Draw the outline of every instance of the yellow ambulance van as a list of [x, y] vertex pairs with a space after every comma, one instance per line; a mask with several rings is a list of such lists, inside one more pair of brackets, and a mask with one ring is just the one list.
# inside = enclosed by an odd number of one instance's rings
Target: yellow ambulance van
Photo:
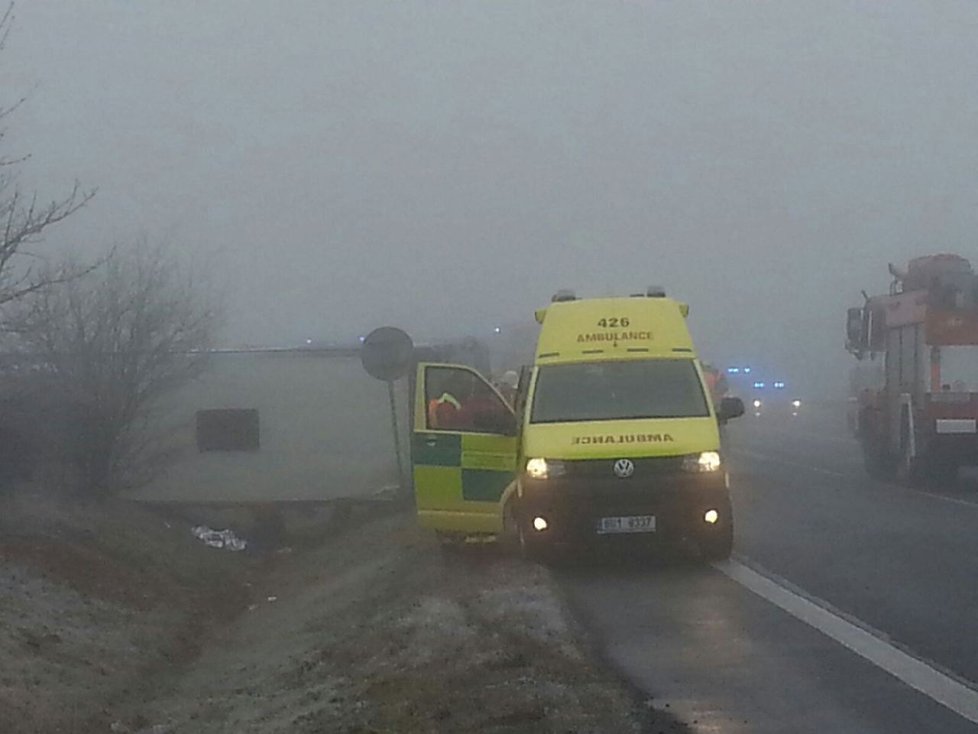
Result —
[[578, 300], [571, 292], [559, 292], [548, 307], [536, 313], [541, 326], [534, 364], [523, 369], [514, 406], [510, 406], [483, 376], [465, 365], [420, 364], [417, 373], [412, 454], [418, 521], [447, 538], [483, 535], [509, 536], [517, 541], [526, 555], [539, 557], [558, 547], [605, 545], [624, 540], [693, 541], [706, 559], [726, 558], [731, 553], [733, 526], [729, 481], [720, 447], [719, 423], [743, 414], [743, 403], [735, 397], [713, 406], [686, 322], [689, 307], [665, 296], [658, 288], [640, 296]]

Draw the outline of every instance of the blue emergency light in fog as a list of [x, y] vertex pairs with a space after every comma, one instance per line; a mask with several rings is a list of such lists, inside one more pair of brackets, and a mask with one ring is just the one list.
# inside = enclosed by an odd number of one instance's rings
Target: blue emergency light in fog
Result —
[[753, 383], [753, 387], [756, 389], [762, 389], [766, 387], [766, 383], [762, 381], [757, 381]]
[[773, 383], [774, 388], [779, 389], [784, 389], [785, 387], [785, 383], [780, 381], [778, 382]]
[[727, 370], [728, 374], [739, 374], [740, 370], [739, 368], [735, 367], [728, 367]]

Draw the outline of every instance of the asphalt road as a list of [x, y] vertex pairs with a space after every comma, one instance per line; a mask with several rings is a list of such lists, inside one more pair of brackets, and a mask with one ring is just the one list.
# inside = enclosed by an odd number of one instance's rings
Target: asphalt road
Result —
[[841, 410], [827, 408], [747, 416], [730, 425], [725, 441], [732, 477], [736, 524], [734, 561], [711, 566], [670, 558], [569, 567], [559, 572], [569, 598], [615, 665], [660, 706], [680, 715], [696, 732], [834, 732], [937, 733], [978, 732], [978, 485], [974, 475], [925, 493], [871, 480], [864, 474], [857, 444], [847, 436]]

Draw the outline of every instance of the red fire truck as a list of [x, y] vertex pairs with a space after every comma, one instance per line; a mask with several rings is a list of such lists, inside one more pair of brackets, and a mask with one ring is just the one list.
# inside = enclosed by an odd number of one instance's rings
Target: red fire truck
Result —
[[870, 297], [864, 293], [865, 305], [847, 310], [847, 349], [858, 359], [882, 362], [882, 386], [862, 387], [856, 397], [857, 411], [856, 427], [868, 471], [877, 477], [898, 478], [909, 485], [953, 481], [960, 466], [978, 464], [978, 276], [967, 259], [948, 253], [912, 259], [905, 271], [889, 265], [893, 281], [888, 294]]

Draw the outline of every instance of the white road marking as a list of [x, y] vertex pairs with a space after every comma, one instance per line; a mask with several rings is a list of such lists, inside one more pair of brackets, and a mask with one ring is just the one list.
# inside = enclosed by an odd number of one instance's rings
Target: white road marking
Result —
[[801, 469], [829, 476], [844, 478], [850, 477], [852, 473], [845, 473], [813, 466], [792, 461], [788, 461], [764, 454], [742, 449], [732, 449], [730, 453], [781, 465], [791, 468]]
[[863, 628], [849, 621], [735, 560], [713, 563], [714, 567], [739, 584], [831, 638], [906, 684], [973, 723], [978, 723], [978, 691], [940, 671], [931, 665], [897, 648]]
[[[840, 436], [803, 431], [791, 431], [790, 435], [802, 441], [811, 442], [818, 442], [840, 444], [858, 450], [859, 444], [855, 438], [847, 436]], [[757, 433], [762, 433], [768, 436], [773, 436], [780, 439], [786, 436], [788, 432], [769, 431], [759, 432]]]
[[925, 496], [954, 504], [967, 506], [978, 510], [978, 502], [948, 496], [922, 490], [913, 489], [908, 487], [896, 487], [899, 489], [916, 494]]
[[[850, 472], [846, 473], [822, 468], [798, 462], [784, 460], [765, 454], [742, 449], [732, 449], [728, 453], [771, 463], [778, 464], [786, 467], [808, 471], [815, 473], [838, 478], [852, 478], [854, 473]], [[973, 509], [978, 509], [978, 502], [966, 499], [958, 498], [892, 483], [882, 482], [876, 479], [876, 484], [885, 485], [887, 490], [898, 491], [920, 496], [924, 496], [952, 504], [967, 506]]]

